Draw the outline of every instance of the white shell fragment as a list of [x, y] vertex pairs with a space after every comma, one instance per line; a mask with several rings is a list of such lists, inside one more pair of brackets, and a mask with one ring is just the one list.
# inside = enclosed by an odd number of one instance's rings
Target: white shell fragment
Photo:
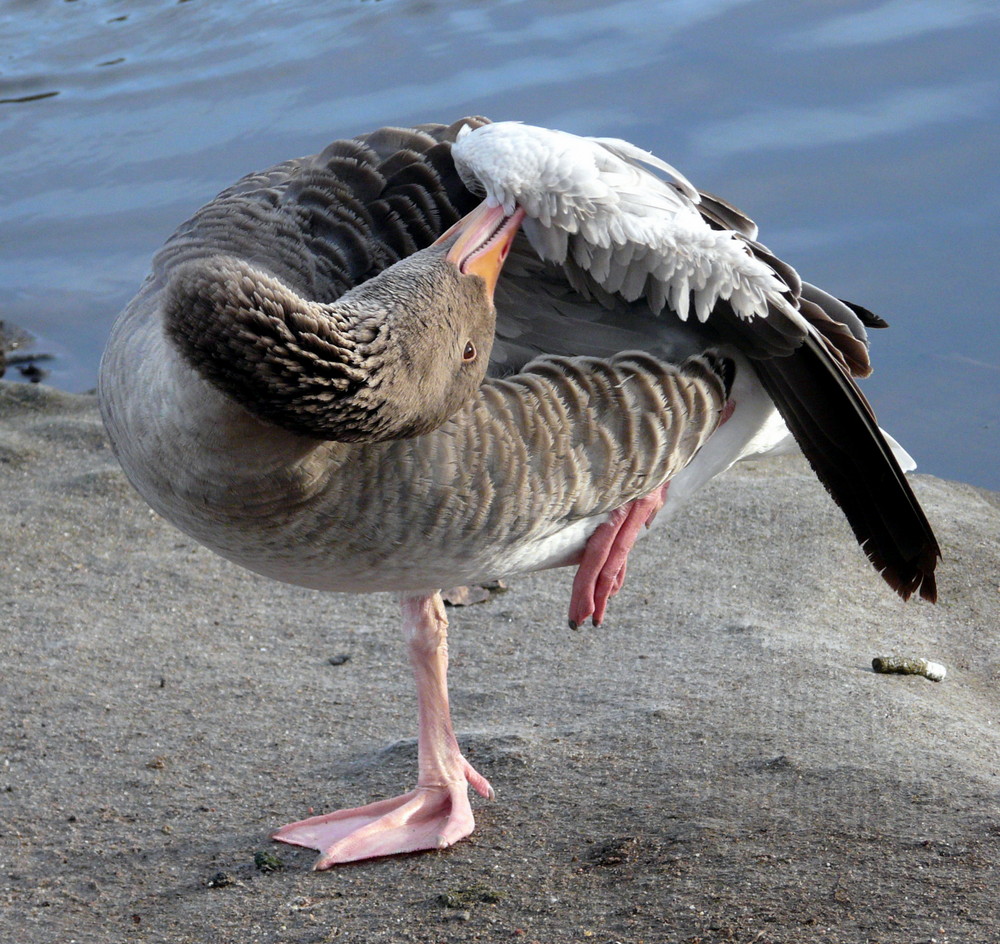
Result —
[[891, 657], [877, 657], [872, 660], [872, 666], [875, 673], [894, 674], [908, 674], [921, 675], [933, 681], [941, 681], [946, 677], [947, 671], [944, 665], [921, 658], [914, 659], [903, 657], [889, 656]]

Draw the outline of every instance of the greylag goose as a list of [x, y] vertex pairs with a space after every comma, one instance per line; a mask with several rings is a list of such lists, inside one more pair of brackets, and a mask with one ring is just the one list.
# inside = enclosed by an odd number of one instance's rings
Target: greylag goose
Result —
[[102, 363], [99, 392], [104, 421], [125, 474], [155, 510], [214, 551], [253, 571], [306, 587], [345, 592], [397, 591], [418, 693], [418, 777], [409, 794], [285, 825], [273, 838], [319, 850], [318, 868], [363, 858], [446, 846], [470, 834], [474, 825], [467, 787], [491, 797], [490, 783], [463, 758], [451, 726], [446, 677], [446, 619], [438, 588], [574, 564], [570, 624], [602, 620], [609, 597], [622, 585], [629, 547], [662, 507], [668, 514], [737, 459], [782, 450], [793, 436], [845, 514], [872, 563], [897, 593], [934, 599], [937, 544], [900, 468], [913, 463], [880, 429], [852, 378], [870, 372], [865, 328], [883, 325], [878, 317], [806, 283], [756, 240], [756, 226], [734, 207], [697, 189], [665, 162], [627, 143], [471, 118], [453, 124], [381, 129], [244, 178], [197, 212], [155, 256], [151, 275], [115, 324]]

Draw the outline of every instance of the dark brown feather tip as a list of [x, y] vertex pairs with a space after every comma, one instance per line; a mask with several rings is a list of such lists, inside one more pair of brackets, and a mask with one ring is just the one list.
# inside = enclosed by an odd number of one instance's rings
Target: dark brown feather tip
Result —
[[754, 362], [754, 367], [819, 479], [842, 509], [862, 549], [886, 582], [905, 600], [915, 593], [932, 602], [938, 599], [934, 571], [941, 553], [936, 538], [905, 476], [879, 430], [867, 400], [818, 339], [810, 338], [792, 356]]

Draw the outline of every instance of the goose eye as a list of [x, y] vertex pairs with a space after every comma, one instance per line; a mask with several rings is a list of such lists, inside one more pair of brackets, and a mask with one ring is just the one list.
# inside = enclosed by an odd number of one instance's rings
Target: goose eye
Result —
[[463, 352], [463, 362], [470, 362], [476, 359], [477, 353], [475, 346], [471, 341], [468, 341]]

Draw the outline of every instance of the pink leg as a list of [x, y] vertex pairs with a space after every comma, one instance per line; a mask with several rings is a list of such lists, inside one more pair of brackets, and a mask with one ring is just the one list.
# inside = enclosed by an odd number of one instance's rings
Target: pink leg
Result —
[[439, 593], [402, 599], [404, 627], [416, 683], [419, 715], [418, 758], [419, 773], [416, 789], [399, 797], [315, 817], [283, 827], [273, 834], [272, 839], [316, 849], [322, 854], [313, 868], [321, 870], [336, 864], [372, 857], [446, 847], [469, 835], [475, 827], [467, 790], [468, 783], [482, 796], [492, 798], [494, 793], [488, 781], [472, 768], [461, 753], [451, 724], [447, 685], [447, 619]]
[[[643, 526], [649, 527], [664, 504], [670, 482], [642, 498], [633, 501], [615, 510], [607, 521], [596, 529], [587, 542], [574, 579], [569, 612], [569, 626], [575, 630], [585, 619], [592, 616], [594, 625], [599, 626], [603, 620], [609, 599], [619, 592], [624, 583], [627, 566], [627, 557]], [[718, 426], [722, 426], [732, 415], [736, 405], [734, 400], [729, 399], [720, 413]]]
[[569, 625], [574, 629], [591, 615], [595, 626], [603, 621], [609, 599], [619, 591], [623, 585], [627, 566], [627, 557], [643, 526], [648, 527], [664, 504], [669, 483], [665, 483], [661, 488], [614, 511], [608, 521], [599, 526], [589, 538], [574, 579], [569, 612]]

